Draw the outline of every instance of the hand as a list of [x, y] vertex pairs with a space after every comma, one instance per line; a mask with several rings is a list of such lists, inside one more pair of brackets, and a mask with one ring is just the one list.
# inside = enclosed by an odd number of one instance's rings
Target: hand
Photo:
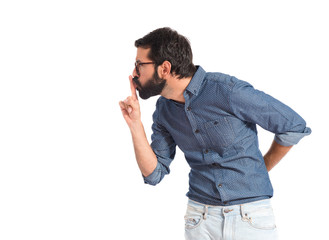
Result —
[[122, 113], [123, 116], [127, 124], [130, 128], [135, 124], [136, 124], [140, 123], [141, 119], [140, 107], [138, 99], [136, 92], [136, 89], [133, 83], [132, 76], [129, 76], [130, 85], [131, 91], [131, 96], [127, 97], [124, 101], [120, 101], [119, 103]]

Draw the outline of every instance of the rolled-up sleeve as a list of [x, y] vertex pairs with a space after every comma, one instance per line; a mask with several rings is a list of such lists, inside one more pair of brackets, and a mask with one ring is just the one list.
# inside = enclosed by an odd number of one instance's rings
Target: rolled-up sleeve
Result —
[[175, 156], [176, 150], [176, 144], [169, 132], [164, 128], [159, 120], [159, 100], [157, 103], [157, 107], [153, 115], [153, 119], [152, 130], [153, 132], [151, 138], [152, 140], [151, 147], [157, 157], [157, 165], [154, 171], [147, 177], [143, 176], [145, 184], [155, 185], [159, 183], [163, 179], [165, 175], [170, 173], [170, 169], [169, 167]]
[[275, 134], [274, 140], [279, 144], [285, 146], [289, 146], [297, 144], [304, 136], [311, 134], [311, 128], [306, 127], [306, 123], [302, 117], [289, 107], [271, 96], [261, 91], [255, 89], [247, 82], [236, 79], [236, 82], [232, 90], [230, 97], [230, 106], [233, 113], [242, 120], [254, 123]]

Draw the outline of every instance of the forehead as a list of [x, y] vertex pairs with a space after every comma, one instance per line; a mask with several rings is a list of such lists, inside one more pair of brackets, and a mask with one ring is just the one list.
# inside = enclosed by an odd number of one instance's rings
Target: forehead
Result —
[[137, 50], [137, 51], [136, 61], [140, 61], [142, 62], [151, 60], [148, 57], [148, 56], [150, 49], [151, 48], [146, 48], [148, 49], [138, 47]]

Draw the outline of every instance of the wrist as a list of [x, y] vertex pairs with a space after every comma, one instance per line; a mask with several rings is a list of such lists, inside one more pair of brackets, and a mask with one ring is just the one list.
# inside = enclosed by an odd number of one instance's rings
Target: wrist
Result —
[[136, 121], [131, 122], [131, 124], [129, 126], [130, 130], [132, 134], [135, 133], [137, 133], [141, 131], [144, 131], [144, 128], [142, 123], [141, 120]]

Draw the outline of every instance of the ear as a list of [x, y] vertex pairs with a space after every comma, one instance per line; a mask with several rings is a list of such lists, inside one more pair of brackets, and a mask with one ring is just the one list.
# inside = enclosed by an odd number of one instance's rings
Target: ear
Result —
[[171, 63], [168, 61], [164, 61], [158, 68], [158, 74], [160, 78], [167, 78], [171, 73], [170, 74], [171, 70]]

